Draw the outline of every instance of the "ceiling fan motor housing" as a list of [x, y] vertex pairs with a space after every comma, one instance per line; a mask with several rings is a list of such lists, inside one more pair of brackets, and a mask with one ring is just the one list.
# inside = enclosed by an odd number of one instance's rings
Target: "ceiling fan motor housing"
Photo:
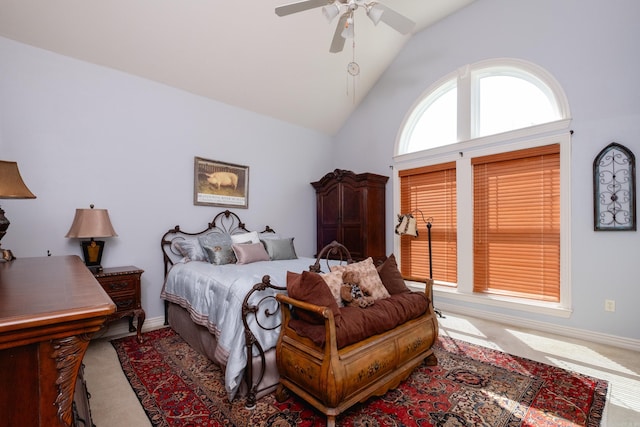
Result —
[[284, 16], [299, 12], [322, 7], [324, 16], [330, 21], [339, 15], [340, 19], [336, 28], [330, 49], [330, 52], [335, 53], [343, 51], [345, 37], [353, 37], [353, 23], [354, 13], [359, 7], [363, 7], [366, 11], [367, 16], [377, 25], [379, 21], [383, 21], [392, 28], [402, 34], [408, 34], [413, 30], [415, 23], [408, 18], [384, 5], [373, 0], [301, 0], [296, 2], [277, 7], [275, 11], [278, 16]]

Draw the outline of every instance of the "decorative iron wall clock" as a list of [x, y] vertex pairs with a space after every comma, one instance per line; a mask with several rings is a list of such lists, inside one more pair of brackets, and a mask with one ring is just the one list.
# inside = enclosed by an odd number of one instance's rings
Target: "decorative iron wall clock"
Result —
[[594, 186], [594, 230], [599, 231], [636, 231], [635, 158], [633, 153], [621, 144], [613, 142], [603, 149], [596, 157], [593, 164]]

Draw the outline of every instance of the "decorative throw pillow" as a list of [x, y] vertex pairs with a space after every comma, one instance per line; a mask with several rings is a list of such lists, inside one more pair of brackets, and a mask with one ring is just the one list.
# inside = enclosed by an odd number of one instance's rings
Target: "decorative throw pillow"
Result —
[[406, 285], [404, 280], [398, 268], [394, 254], [391, 254], [381, 265], [376, 268], [383, 284], [389, 293], [392, 295], [405, 292], [410, 292], [410, 289]]
[[388, 291], [384, 286], [374, 265], [371, 257], [359, 262], [345, 265], [333, 266], [331, 267], [331, 271], [341, 271], [349, 270], [358, 272], [360, 276], [360, 281], [359, 286], [364, 292], [376, 299], [388, 298], [390, 296]]
[[198, 240], [202, 246], [232, 245], [232, 241], [230, 235], [222, 232], [212, 231], [204, 235], [199, 236]]
[[[323, 278], [317, 273], [305, 271], [300, 274], [287, 271], [287, 293], [292, 298], [320, 306], [328, 307], [332, 312], [335, 318], [340, 317], [340, 310]], [[315, 324], [324, 324], [324, 317], [319, 314], [297, 309], [296, 312], [300, 319]]]
[[342, 271], [335, 270], [328, 273], [320, 273], [320, 276], [324, 279], [336, 302], [339, 307], [343, 307], [344, 305], [341, 295], [341, 288], [343, 283], [342, 278]]
[[247, 264], [259, 261], [270, 261], [269, 256], [265, 250], [264, 246], [260, 243], [247, 243], [243, 244], [232, 244], [233, 251], [237, 259], [237, 264]]
[[[235, 256], [231, 247], [232, 242], [231, 238], [228, 234], [220, 232], [212, 232], [198, 237], [198, 240], [207, 257], [209, 262], [213, 264], [220, 265], [236, 262]], [[230, 252], [231, 257], [228, 256]]]
[[183, 257], [187, 258], [187, 261], [209, 261], [201, 246], [197, 239], [194, 238], [192, 239], [177, 240], [172, 243], [172, 245]]
[[235, 254], [231, 245], [219, 245], [215, 246], [203, 246], [204, 250], [208, 257], [210, 263], [217, 265], [233, 264], [237, 262]]
[[233, 244], [256, 243], [261, 243], [257, 232], [253, 231], [255, 232], [251, 232], [236, 234], [232, 234], [231, 239]]
[[283, 260], [296, 259], [298, 258], [295, 250], [293, 242], [294, 238], [287, 238], [283, 239], [271, 239], [261, 240], [271, 260]]

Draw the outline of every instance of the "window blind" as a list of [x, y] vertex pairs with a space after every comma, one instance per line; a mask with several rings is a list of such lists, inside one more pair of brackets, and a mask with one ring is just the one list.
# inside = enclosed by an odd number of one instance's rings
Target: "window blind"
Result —
[[403, 214], [412, 212], [416, 218], [419, 234], [417, 238], [409, 236], [402, 236], [400, 245], [401, 261], [401, 273], [405, 276], [425, 278], [429, 277], [429, 260], [427, 227], [418, 209], [423, 212], [426, 219], [432, 217], [432, 248], [433, 278], [440, 282], [447, 282], [455, 286], [457, 282], [457, 237], [456, 176], [455, 161], [437, 165], [399, 171], [400, 185], [400, 209]]
[[560, 297], [560, 148], [558, 144], [476, 158], [472, 159], [474, 189], [474, 292], [497, 294], [546, 301], [559, 301]]

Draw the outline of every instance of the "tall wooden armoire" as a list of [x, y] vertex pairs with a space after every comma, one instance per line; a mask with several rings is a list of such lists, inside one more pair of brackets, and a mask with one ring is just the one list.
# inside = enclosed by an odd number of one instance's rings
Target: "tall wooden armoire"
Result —
[[317, 209], [317, 250], [320, 251], [325, 246], [335, 240], [344, 245], [348, 248], [354, 260], [360, 260], [371, 256], [375, 262], [386, 258], [385, 235], [385, 187], [389, 177], [368, 173], [356, 174], [350, 171], [337, 169], [323, 176], [319, 181], [310, 183], [316, 189]]

